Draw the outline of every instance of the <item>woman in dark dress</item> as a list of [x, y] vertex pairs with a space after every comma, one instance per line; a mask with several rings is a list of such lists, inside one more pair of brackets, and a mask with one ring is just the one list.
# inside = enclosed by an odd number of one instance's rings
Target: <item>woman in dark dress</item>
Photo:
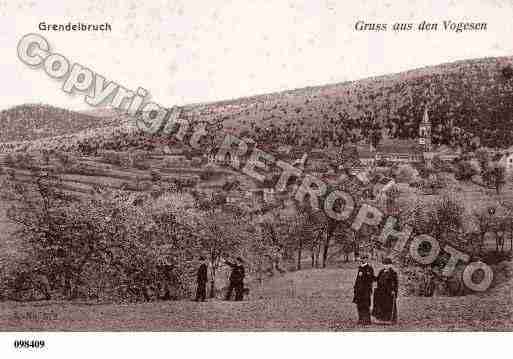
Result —
[[398, 286], [398, 276], [396, 271], [392, 267], [392, 260], [389, 258], [384, 258], [382, 263], [386, 266], [379, 273], [377, 277], [377, 287], [374, 292], [373, 301], [373, 306], [372, 315], [377, 319], [381, 321], [393, 322], [394, 324], [397, 320], [397, 307], [396, 302]]

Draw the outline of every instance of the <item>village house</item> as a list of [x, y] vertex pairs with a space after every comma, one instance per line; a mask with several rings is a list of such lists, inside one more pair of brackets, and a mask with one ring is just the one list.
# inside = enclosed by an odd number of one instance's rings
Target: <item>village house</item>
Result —
[[359, 159], [362, 165], [367, 166], [371, 166], [375, 165], [376, 159], [376, 152], [371, 150], [367, 145], [366, 147], [358, 148], [358, 151]]
[[375, 160], [377, 161], [384, 160], [395, 163], [421, 163], [424, 159], [424, 152], [422, 147], [414, 140], [385, 140], [382, 144], [378, 145], [375, 152]]
[[449, 147], [449, 146], [445, 145], [441, 145], [436, 149], [435, 153], [436, 155], [440, 160], [449, 162], [461, 156], [461, 149], [454, 150]]
[[385, 161], [398, 164], [403, 163], [424, 163], [429, 166], [433, 158], [437, 155], [440, 159], [449, 161], [459, 156], [457, 153], [451, 150], [446, 146], [442, 146], [436, 149], [433, 148], [431, 136], [432, 125], [426, 108], [424, 112], [423, 119], [419, 126], [419, 137], [416, 139], [385, 139], [374, 149], [372, 145], [360, 146], [358, 149], [359, 160], [363, 166], [367, 167], [376, 165], [380, 161]]

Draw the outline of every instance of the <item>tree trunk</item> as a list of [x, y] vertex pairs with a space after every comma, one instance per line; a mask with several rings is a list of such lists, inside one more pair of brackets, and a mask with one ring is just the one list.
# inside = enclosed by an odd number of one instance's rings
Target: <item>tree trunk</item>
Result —
[[329, 248], [329, 239], [327, 239], [324, 245], [322, 259], [322, 268], [326, 268], [327, 263], [327, 259]]
[[210, 298], [215, 298], [215, 270], [213, 267], [212, 272], [212, 274], [210, 284]]
[[326, 234], [323, 252], [323, 260], [322, 267], [325, 268], [326, 268], [327, 262], [327, 258], [329, 250], [330, 242], [333, 235], [334, 229], [332, 226], [327, 226], [325, 236]]
[[299, 240], [298, 253], [297, 266], [297, 270], [301, 270], [301, 266], [302, 250], [302, 241], [301, 239]]
[[[319, 243], [321, 242], [320, 240], [323, 233], [324, 235], [324, 239], [322, 247], [322, 269], [326, 267], [327, 253], [328, 255], [329, 245], [329, 238], [327, 225], [325, 229], [320, 235], [319, 233]], [[319, 248], [319, 252], [320, 250], [321, 248]]]
[[211, 253], [211, 273], [210, 290], [209, 297], [211, 298], [215, 298], [215, 285], [216, 267], [215, 265], [216, 259], [213, 253]]

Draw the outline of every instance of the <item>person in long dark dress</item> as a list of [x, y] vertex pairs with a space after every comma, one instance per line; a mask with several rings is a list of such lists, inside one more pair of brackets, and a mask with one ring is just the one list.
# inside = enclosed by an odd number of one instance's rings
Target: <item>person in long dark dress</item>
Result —
[[206, 286], [208, 278], [208, 269], [207, 265], [206, 258], [202, 257], [200, 257], [200, 265], [198, 269], [196, 279], [197, 285], [196, 296], [195, 300], [198, 301], [205, 301], [206, 299]]
[[378, 273], [377, 280], [377, 287], [374, 292], [372, 316], [381, 321], [396, 323], [397, 319], [397, 302], [398, 280], [397, 272], [392, 267], [393, 261], [389, 258], [384, 258], [382, 263], [386, 266]]
[[243, 265], [244, 261], [239, 256], [234, 263], [225, 260], [225, 264], [229, 265], [232, 269], [229, 280], [229, 286], [224, 300], [230, 300], [233, 291], [235, 291], [235, 301], [243, 301], [244, 284], [245, 270]]
[[364, 325], [371, 324], [370, 307], [373, 287], [373, 283], [375, 280], [374, 271], [371, 265], [367, 263], [368, 258], [366, 255], [362, 255], [359, 259], [361, 264], [358, 268], [358, 270], [354, 286], [354, 294], [353, 303], [357, 304], [358, 316], [358, 323]]

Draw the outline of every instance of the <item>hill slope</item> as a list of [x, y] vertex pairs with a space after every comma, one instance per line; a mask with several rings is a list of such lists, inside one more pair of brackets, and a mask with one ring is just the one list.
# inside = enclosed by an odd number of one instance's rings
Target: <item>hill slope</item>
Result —
[[[261, 143], [276, 143], [321, 148], [326, 147], [329, 141], [338, 146], [345, 142], [366, 139], [374, 133], [399, 138], [416, 138], [424, 109], [428, 106], [430, 118], [433, 124], [433, 139], [435, 143], [462, 144], [479, 141], [484, 145], [494, 147], [507, 147], [513, 145], [511, 132], [513, 105], [513, 57], [468, 60], [428, 67], [390, 75], [337, 84], [305, 88], [214, 103], [187, 105], [182, 108], [182, 117], [193, 121], [210, 120], [222, 121], [225, 129], [242, 132]], [[47, 106], [24, 105], [0, 112], [0, 117], [4, 130], [0, 137], [0, 142], [28, 140], [50, 136], [64, 135], [91, 128], [122, 124], [121, 117], [114, 112], [104, 111], [95, 116], [80, 114]]]
[[82, 130], [120, 124], [121, 122], [118, 116], [113, 115], [105, 116], [95, 116], [91, 114], [82, 113], [68, 110], [47, 105], [35, 104], [24, 104], [0, 111], [0, 123], [2, 127], [0, 134], [0, 142], [23, 141], [28, 141], [37, 139], [64, 135], [78, 132]]
[[[434, 142], [447, 143], [455, 137], [450, 135], [451, 129], [458, 126], [470, 138], [477, 135], [484, 144], [490, 146], [508, 146], [512, 144], [510, 114], [513, 110], [513, 72], [511, 65], [513, 57], [504, 57], [461, 61], [352, 82], [308, 88], [209, 104], [203, 104], [186, 107], [188, 118], [214, 117], [223, 119], [228, 126], [237, 127], [246, 124], [249, 130], [252, 123], [261, 128], [282, 127], [287, 134], [283, 139], [294, 144], [294, 138], [309, 136], [312, 131], [315, 143], [323, 144], [325, 138], [330, 138], [332, 133], [343, 136], [352, 135], [345, 132], [350, 130], [355, 137], [367, 137], [371, 128], [375, 126], [386, 130], [391, 137], [406, 138], [416, 138], [424, 109], [427, 104], [434, 129]], [[256, 137], [262, 139], [269, 135], [268, 131], [261, 131]]]

